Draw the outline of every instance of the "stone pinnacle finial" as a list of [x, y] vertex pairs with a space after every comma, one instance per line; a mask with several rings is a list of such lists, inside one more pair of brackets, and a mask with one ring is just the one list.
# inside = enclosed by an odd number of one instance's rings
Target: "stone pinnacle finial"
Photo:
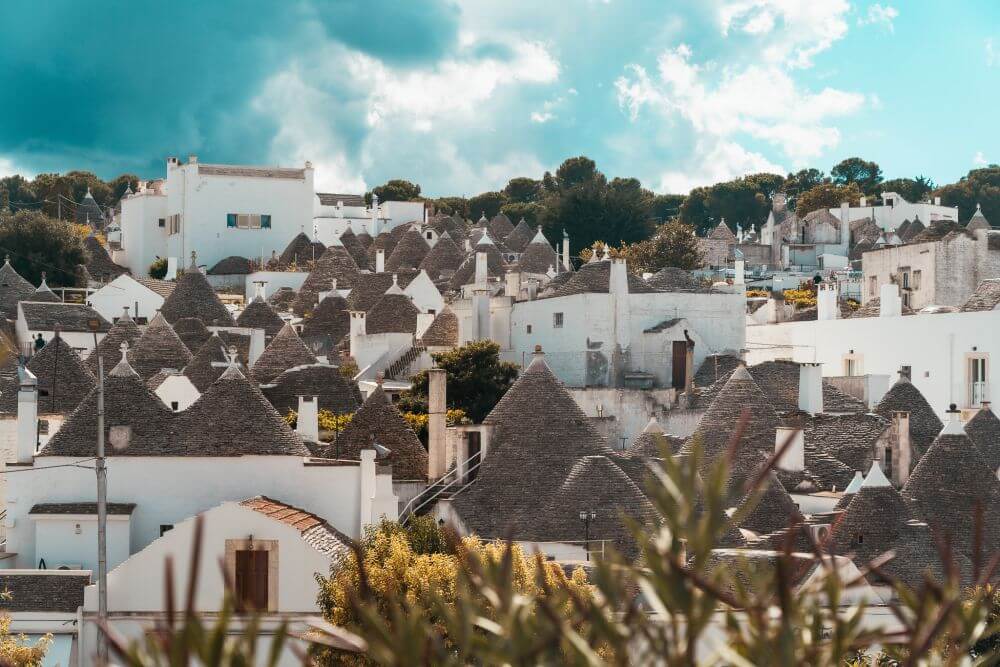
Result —
[[191, 267], [189, 268], [196, 269], [197, 269], [196, 259], [197, 255], [196, 256], [196, 251], [192, 250], [191, 253]]
[[381, 389], [383, 385], [385, 376], [384, 372], [380, 371], [376, 375], [376, 382], [377, 386]]
[[234, 368], [238, 367], [237, 358], [237, 350], [235, 346], [230, 346], [227, 351], [226, 357], [229, 363], [229, 368]]
[[129, 347], [127, 342], [124, 341], [119, 345], [122, 356], [121, 362], [127, 363], [127, 354]]

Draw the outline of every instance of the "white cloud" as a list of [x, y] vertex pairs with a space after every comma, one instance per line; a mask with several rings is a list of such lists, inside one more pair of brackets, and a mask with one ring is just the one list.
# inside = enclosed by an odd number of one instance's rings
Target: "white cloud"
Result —
[[986, 38], [984, 41], [984, 47], [986, 55], [986, 60], [987, 66], [992, 67], [1000, 65], [1000, 52], [998, 52], [994, 44], [994, 40], [991, 38]]
[[[555, 111], [564, 104], [566, 100], [565, 96], [559, 96], [552, 99], [544, 101], [540, 109], [532, 112], [529, 119], [534, 123], [543, 124], [557, 118]], [[570, 95], [576, 95], [577, 91], [571, 87], [566, 93]]]
[[983, 151], [977, 151], [973, 158], [973, 164], [977, 166], [987, 166], [989, 163], [985, 157]]
[[862, 26], [869, 25], [881, 25], [890, 33], [894, 33], [894, 21], [899, 15], [899, 11], [890, 5], [883, 5], [876, 3], [869, 6], [866, 15], [858, 19], [858, 25]]
[[4, 178], [10, 176], [18, 174], [27, 179], [31, 179], [35, 177], [35, 173], [26, 169], [19, 167], [12, 159], [0, 156], [0, 178]]
[[722, 3], [718, 8], [717, 17], [722, 34], [726, 36], [741, 33], [754, 37], [763, 38], [761, 54], [766, 62], [780, 63], [799, 68], [811, 66], [813, 57], [828, 48], [847, 33], [848, 26], [845, 17], [851, 7], [846, 0], [803, 1], [799, 0], [736, 0]]
[[766, 172], [783, 174], [787, 171], [781, 166], [771, 162], [761, 154], [749, 151], [736, 143], [713, 137], [706, 137], [698, 142], [694, 153], [699, 157], [684, 170], [668, 170], [661, 175], [658, 192], [685, 193], [696, 187], [729, 180], [750, 173]]

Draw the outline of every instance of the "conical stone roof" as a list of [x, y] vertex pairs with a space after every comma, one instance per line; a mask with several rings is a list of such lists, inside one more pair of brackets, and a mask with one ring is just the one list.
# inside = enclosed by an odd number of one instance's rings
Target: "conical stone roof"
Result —
[[189, 363], [192, 357], [191, 353], [166, 320], [162, 314], [158, 312], [129, 353], [128, 359], [131, 366], [144, 381], [150, 378], [164, 368], [182, 369]]
[[671, 292], [696, 292], [705, 291], [705, 286], [698, 280], [687, 270], [674, 267], [665, 267], [646, 279], [646, 283], [651, 286], [662, 291]]
[[924, 224], [917, 218], [907, 227], [905, 234], [901, 234], [900, 236], [903, 243], [908, 243], [921, 234], [926, 228]]
[[420, 230], [412, 226], [402, 237], [396, 245], [391, 255], [386, 258], [385, 265], [385, 270], [391, 272], [403, 269], [418, 268], [431, 249]]
[[560, 266], [557, 254], [549, 244], [539, 228], [538, 232], [521, 255], [518, 261], [518, 267], [523, 272], [542, 274], [546, 273], [551, 269], [558, 271]]
[[107, 250], [95, 236], [89, 236], [84, 239], [84, 243], [88, 256], [88, 260], [85, 267], [92, 278], [102, 282], [109, 282], [123, 274], [130, 273], [127, 268], [117, 264], [113, 261]]
[[458, 345], [459, 322], [457, 316], [446, 306], [435, 318], [431, 324], [423, 334], [421, 338], [421, 343], [425, 346], [449, 347]]
[[663, 457], [664, 447], [671, 455], [678, 454], [683, 444], [683, 439], [666, 434], [655, 418], [652, 417], [642, 431], [635, 439], [625, 454], [643, 459], [658, 459]]
[[270, 455], [309, 456], [309, 451], [257, 388], [234, 366], [230, 366], [187, 411], [179, 413], [174, 427], [177, 443], [183, 444], [185, 455], [214, 456]]
[[950, 543], [955, 550], [974, 560], [974, 519], [977, 506], [981, 507], [983, 514], [983, 562], [1000, 547], [1000, 480], [958, 422], [950, 422], [912, 470], [901, 494], [918, 517], [926, 521], [941, 537], [950, 536]]
[[473, 251], [466, 258], [455, 272], [449, 283], [452, 289], [459, 289], [465, 285], [472, 284], [475, 280], [475, 270], [476, 256], [478, 252], [485, 252], [487, 261], [487, 273], [488, 277], [500, 278], [505, 274], [506, 266], [499, 250], [494, 243], [486, 241], [476, 244]]
[[352, 311], [361, 311], [368, 312], [391, 287], [395, 281], [404, 290], [420, 272], [416, 271], [404, 271], [395, 274], [387, 273], [375, 273], [361, 274], [356, 284], [347, 297], [348, 309]]
[[213, 334], [198, 350], [190, 361], [183, 369], [183, 373], [194, 385], [200, 393], [204, 393], [212, 383], [219, 378], [226, 369], [228, 360], [225, 351], [224, 343], [218, 335]]
[[207, 279], [193, 263], [178, 279], [176, 287], [165, 300], [160, 309], [161, 314], [171, 323], [185, 317], [196, 317], [206, 325], [235, 326], [232, 316], [222, 303]]
[[57, 334], [39, 351], [33, 355], [27, 365], [27, 369], [37, 377], [38, 394], [38, 413], [43, 414], [70, 414], [96, 385], [96, 379], [86, 367], [75, 350], [71, 347]]
[[[797, 506], [774, 473], [770, 472], [763, 483], [764, 491], [758, 502], [744, 518], [740, 524], [741, 528], [754, 531], [762, 535], [772, 533], [802, 522], [803, 518]], [[740, 504], [748, 502], [750, 496], [745, 496]]]
[[298, 366], [318, 363], [315, 357], [309, 350], [290, 324], [286, 324], [276, 336], [272, 339], [251, 369], [253, 380], [260, 384], [265, 384], [270, 382], [285, 370]]
[[81, 201], [76, 207], [76, 220], [77, 224], [85, 224], [97, 228], [103, 227], [104, 221], [104, 215], [96, 201], [88, 188], [86, 193]]
[[857, 563], [866, 563], [881, 555], [896, 544], [908, 521], [914, 518], [899, 492], [891, 486], [876, 462], [857, 491], [852, 497], [843, 513], [833, 524], [830, 543], [837, 554], [855, 554]]
[[371, 246], [374, 240], [370, 234], [366, 231], [362, 231], [361, 233], [357, 235], [357, 239], [366, 251], [366, 258], [368, 250]]
[[509, 218], [501, 212], [494, 216], [488, 224], [488, 228], [495, 237], [501, 240], [505, 239], [510, 233], [514, 231], [515, 227]]
[[270, 304], [258, 296], [253, 299], [240, 314], [236, 320], [237, 326], [249, 328], [264, 329], [266, 336], [270, 337], [275, 335], [281, 330], [285, 323]]
[[292, 311], [300, 317], [311, 311], [318, 305], [320, 292], [325, 292], [333, 290], [335, 284], [338, 289], [349, 289], [354, 287], [360, 274], [358, 267], [345, 248], [341, 245], [332, 245], [316, 263], [299, 290], [298, 294], [292, 304]]
[[350, 333], [350, 315], [348, 311], [347, 300], [338, 294], [330, 294], [320, 302], [318, 306], [314, 309], [311, 316], [304, 321], [301, 334], [303, 338], [321, 337], [325, 336], [329, 338], [331, 344], [335, 345]]
[[508, 528], [513, 529], [515, 539], [535, 533], [533, 527], [551, 495], [566, 478], [580, 457], [595, 455], [612, 455], [603, 439], [564, 386], [554, 375], [539, 352], [482, 423], [495, 426], [489, 450], [480, 467], [476, 482], [452, 501], [469, 531], [486, 538], [505, 537]]
[[[657, 513], [641, 489], [607, 456], [594, 455], [578, 458], [566, 478], [538, 514], [539, 521], [527, 527], [521, 538], [532, 535], [540, 541], [556, 541], [561, 540], [581, 542], [587, 539], [607, 542], [630, 561], [638, 556], [639, 548], [629, 528], [626, 517], [652, 528], [658, 521]], [[582, 508], [595, 515], [589, 522], [589, 531], [578, 515]]]
[[318, 409], [331, 411], [336, 414], [347, 414], [355, 412], [362, 403], [361, 396], [356, 384], [342, 374], [340, 368], [324, 364], [313, 364], [291, 368], [282, 372], [272, 383], [261, 387], [262, 392], [280, 414], [285, 415], [292, 411], [298, 411], [298, 396], [318, 396]]
[[359, 408], [347, 426], [328, 450], [328, 457], [358, 459], [362, 450], [370, 447], [374, 442], [390, 450], [388, 457], [379, 462], [392, 464], [394, 480], [427, 480], [428, 455], [416, 435], [396, 408], [379, 386]]
[[456, 271], [465, 258], [465, 254], [452, 239], [449, 233], [444, 232], [420, 263], [419, 268], [426, 271], [432, 281], [438, 280], [444, 271]]
[[27, 300], [37, 302], [60, 303], [61, 299], [48, 287], [45, 277], [44, 271], [42, 274], [42, 281]]
[[[104, 414], [106, 455], [149, 456], [165, 455], [170, 451], [172, 413], [147, 386], [127, 362], [123, 359], [108, 373], [104, 380], [105, 410]], [[41, 456], [91, 457], [96, 455], [97, 415], [98, 392], [95, 386], [42, 449]], [[125, 448], [121, 448], [121, 443], [110, 437], [111, 430], [120, 426], [130, 426], [130, 438]]]
[[703, 476], [718, 459], [726, 454], [731, 438], [735, 435], [744, 410], [748, 413], [747, 423], [735, 451], [731, 466], [730, 497], [735, 499], [743, 496], [743, 485], [748, 477], [774, 452], [776, 431], [778, 424], [777, 417], [769, 401], [750, 375], [745, 366], [740, 366], [733, 373], [709, 406], [698, 427], [683, 449], [690, 452], [692, 441], [700, 441], [702, 448], [702, 471]]
[[982, 212], [980, 204], [977, 203], [976, 211], [974, 212], [966, 226], [966, 229], [970, 231], [983, 230], [990, 230], [991, 228], [990, 224]]
[[293, 303], [298, 295], [292, 287], [281, 287], [274, 292], [267, 299], [268, 304], [278, 312], [290, 312]]
[[[98, 344], [97, 349], [103, 358], [106, 372], [110, 368], [112, 363], [120, 357], [120, 345], [125, 342], [130, 347], [134, 345], [141, 335], [139, 328], [129, 314], [127, 306], [123, 311], [123, 315], [116, 321], [106, 335]], [[92, 352], [85, 361], [86, 366], [96, 378], [98, 367], [98, 354]]]
[[293, 264], [300, 268], [305, 268], [309, 262], [311, 262], [321, 256], [325, 249], [321, 249], [314, 257], [313, 255], [315, 248], [311, 240], [304, 232], [301, 232], [293, 238], [282, 252], [278, 259], [280, 267], [287, 267]]
[[[366, 247], [354, 233], [349, 226], [339, 238], [340, 242], [355, 261], [357, 265], [360, 269], [367, 269], [370, 265]], [[369, 241], [372, 238], [368, 236]]]
[[[611, 265], [611, 261], [594, 261], [580, 267], [569, 280], [555, 291], [554, 296], [558, 297], [584, 293], [609, 293]], [[645, 293], [652, 293], [658, 291], [643, 281], [641, 277], [629, 272], [627, 276], [628, 289], [630, 294]]]
[[522, 217], [515, 228], [504, 238], [505, 245], [512, 251], [516, 253], [524, 252], [525, 249], [534, 237], [535, 233]]
[[977, 447], [990, 469], [996, 472], [1000, 469], [1000, 421], [989, 406], [983, 406], [965, 425], [965, 430], [969, 437]]
[[17, 302], [24, 300], [28, 300], [35, 291], [35, 287], [18, 273], [9, 262], [9, 255], [0, 269], [0, 311], [5, 318], [12, 319], [17, 319]]
[[192, 354], [196, 353], [212, 335], [206, 326], [200, 319], [192, 317], [185, 317], [179, 319], [172, 324], [174, 331]]
[[893, 411], [910, 412], [910, 431], [914, 454], [913, 460], [917, 461], [942, 430], [943, 425], [940, 419], [919, 390], [906, 377], [901, 377], [889, 390], [875, 407], [875, 413], [891, 421]]
[[392, 333], [416, 333], [418, 310], [410, 297], [402, 292], [397, 285], [393, 285], [367, 313], [365, 324], [367, 334]]

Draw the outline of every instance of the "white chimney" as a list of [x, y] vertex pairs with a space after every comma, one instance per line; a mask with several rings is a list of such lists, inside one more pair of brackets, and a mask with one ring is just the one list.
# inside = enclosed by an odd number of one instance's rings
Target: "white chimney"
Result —
[[477, 286], [483, 286], [487, 284], [488, 276], [487, 254], [484, 252], [477, 252], [475, 259], [475, 279], [474, 284]]
[[911, 451], [910, 413], [902, 411], [892, 411], [892, 421], [895, 449], [893, 460], [892, 478], [896, 485], [902, 487], [907, 482], [911, 465]]
[[374, 238], [379, 235], [379, 227], [380, 223], [378, 209], [379, 209], [378, 200], [378, 195], [374, 193], [372, 194], [371, 213], [371, 228], [370, 235]]
[[177, 275], [178, 263], [177, 257], [167, 257], [167, 271], [164, 277], [165, 280], [171, 280], [176, 279]]
[[782, 470], [798, 472], [804, 470], [805, 465], [804, 456], [804, 433], [799, 427], [780, 426], [776, 428], [775, 441], [775, 454], [790, 440], [788, 445], [776, 462], [776, 467]]
[[935, 196], [934, 199], [934, 205], [939, 206], [941, 205], [941, 197], [939, 196]]
[[505, 295], [512, 298], [515, 300], [518, 298], [520, 289], [520, 273], [516, 271], [511, 270], [506, 273]]
[[734, 265], [734, 285], [745, 285], [745, 260], [741, 259], [736, 259]]
[[889, 283], [880, 286], [880, 308], [879, 317], [898, 317], [902, 315], [902, 300], [899, 294], [899, 290], [897, 284]]
[[447, 457], [446, 404], [446, 370], [439, 368], [430, 368], [428, 372], [428, 445], [429, 460], [428, 475], [431, 481], [441, 478], [447, 471], [448, 465]]
[[490, 310], [490, 293], [488, 289], [477, 289], [473, 289], [472, 302], [472, 328], [470, 340], [478, 340], [489, 339], [491, 335]]
[[836, 283], [820, 283], [818, 287], [817, 296], [817, 320], [831, 320], [839, 318], [838, 295], [838, 289]]
[[360, 337], [366, 336], [366, 313], [363, 311], [349, 311], [350, 315], [350, 330], [349, 334], [350, 338], [350, 355], [356, 359], [359, 352], [360, 342]]
[[318, 409], [318, 396], [298, 396], [298, 406], [296, 431], [304, 441], [313, 442], [319, 442]]
[[248, 359], [249, 367], [253, 366], [263, 353], [266, 347], [265, 330], [261, 328], [254, 328], [250, 330], [250, 340], [248, 354]]
[[570, 249], [570, 245], [568, 233], [564, 230], [562, 244], [563, 266], [566, 271], [571, 270]]
[[823, 400], [822, 366], [818, 363], [800, 363], [798, 409], [814, 415], [824, 412]]
[[370, 448], [360, 449], [360, 474], [359, 507], [360, 511], [359, 524], [359, 535], [363, 534], [366, 527], [378, 521], [373, 517], [373, 506], [376, 487], [376, 451]]
[[849, 202], [842, 202], [840, 209], [840, 219], [841, 223], [840, 230], [840, 243], [845, 249], [850, 247], [850, 227]]
[[18, 368], [19, 384], [17, 406], [17, 428], [16, 459], [18, 463], [32, 463], [38, 443], [38, 393], [37, 378], [25, 367]]
[[376, 256], [375, 269], [376, 273], [385, 273], [385, 253], [384, 249], [376, 249]]
[[867, 199], [865, 196], [861, 196], [859, 200], [859, 207], [864, 208], [867, 206]]

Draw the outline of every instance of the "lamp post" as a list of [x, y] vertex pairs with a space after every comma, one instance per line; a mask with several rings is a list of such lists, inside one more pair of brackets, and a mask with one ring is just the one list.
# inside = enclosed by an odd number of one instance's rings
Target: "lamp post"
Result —
[[[103, 627], [107, 622], [107, 556], [106, 537], [107, 515], [106, 499], [107, 495], [107, 473], [105, 465], [104, 420], [104, 375], [103, 360], [98, 345], [97, 333], [100, 327], [100, 320], [92, 317], [88, 322], [88, 328], [93, 332], [94, 344], [93, 354], [97, 355], [98, 381], [96, 466], [97, 487], [98, 559], [98, 617]], [[102, 630], [98, 635], [97, 651], [99, 665], [107, 664], [108, 654], [106, 636]]]
[[580, 520], [584, 522], [585, 528], [585, 544], [586, 560], [589, 561], [590, 549], [589, 551], [590, 529], [590, 524], [592, 520], [596, 519], [597, 515], [596, 510], [580, 510], [579, 515]]

